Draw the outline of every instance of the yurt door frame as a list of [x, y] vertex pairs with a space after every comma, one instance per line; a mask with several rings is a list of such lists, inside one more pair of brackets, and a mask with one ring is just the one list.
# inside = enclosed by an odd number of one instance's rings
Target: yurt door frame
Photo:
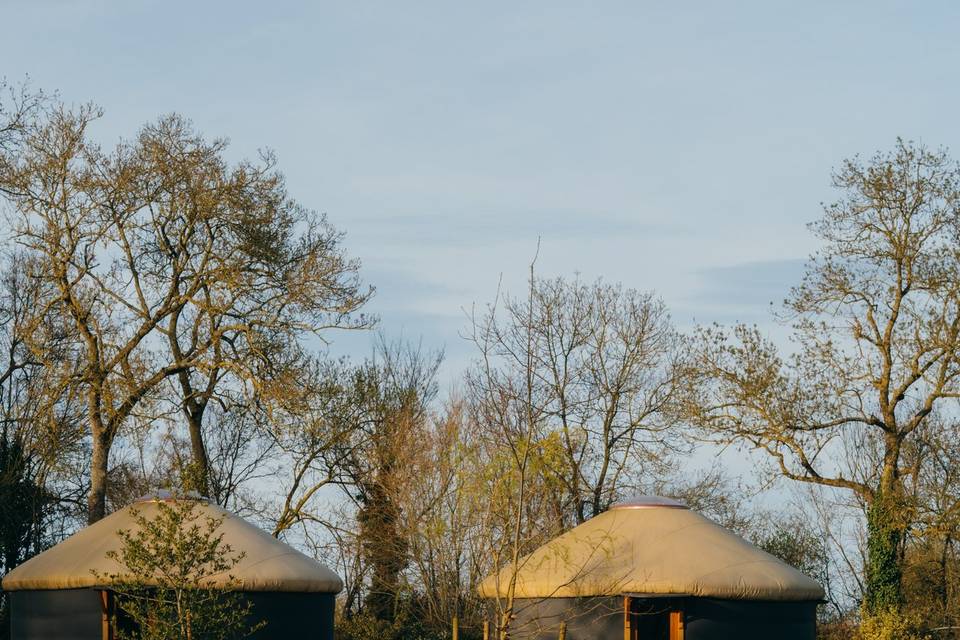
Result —
[[[662, 635], [658, 638], [651, 638], [644, 632], [640, 616], [663, 615], [662, 621], [666, 627], [669, 640], [684, 640], [684, 615], [681, 601], [671, 598], [657, 598], [624, 596], [623, 601], [624, 620], [623, 635], [624, 640], [662, 640]], [[662, 600], [662, 609], [653, 614], [647, 611], [642, 611], [640, 605], [651, 600]]]

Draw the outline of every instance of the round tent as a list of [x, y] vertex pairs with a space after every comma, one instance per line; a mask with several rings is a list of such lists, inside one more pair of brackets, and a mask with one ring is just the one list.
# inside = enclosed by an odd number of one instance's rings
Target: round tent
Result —
[[[59, 544], [32, 558], [7, 574], [2, 581], [3, 590], [11, 593], [11, 637], [20, 640], [98, 640], [112, 638], [111, 615], [113, 606], [109, 583], [104, 583], [103, 576], [122, 572], [122, 567], [107, 556], [107, 552], [121, 548], [120, 530], [136, 532], [135, 512], [149, 521], [159, 512], [158, 503], [174, 499], [166, 494], [144, 498], [79, 531]], [[223, 520], [217, 532], [233, 550], [245, 554], [222, 578], [204, 581], [204, 586], [223, 587], [241, 593], [252, 605], [252, 618], [266, 621], [266, 625], [250, 637], [262, 640], [296, 637], [326, 640], [333, 638], [334, 598], [342, 589], [342, 581], [333, 571], [235, 515], [204, 499], [198, 499], [196, 512], [203, 520], [207, 517]]]
[[506, 598], [511, 577], [516, 577], [514, 616], [510, 637], [556, 639], [561, 621], [567, 623], [567, 639], [604, 638], [631, 640], [705, 640], [769, 638], [812, 640], [815, 636], [816, 606], [825, 593], [816, 581], [678, 502], [660, 497], [642, 497], [619, 504], [560, 536], [520, 560], [516, 572], [511, 565], [484, 580], [478, 589], [482, 598]]

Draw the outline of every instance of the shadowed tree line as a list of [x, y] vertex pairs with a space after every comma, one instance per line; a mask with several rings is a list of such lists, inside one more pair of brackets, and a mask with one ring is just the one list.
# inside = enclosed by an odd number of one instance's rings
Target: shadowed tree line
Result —
[[[822, 245], [777, 314], [794, 338], [784, 347], [752, 325], [704, 326], [680, 333], [657, 295], [602, 281], [540, 277], [531, 263], [526, 290], [473, 310], [464, 332], [477, 356], [449, 393], [437, 385], [443, 354], [381, 337], [364, 362], [329, 359], [324, 346], [342, 330], [369, 330], [376, 320], [362, 312], [373, 291], [360, 278], [360, 264], [343, 252], [341, 231], [289, 195], [273, 154], [233, 161], [226, 140], [208, 140], [180, 115], [164, 116], [108, 148], [95, 139], [100, 110], [91, 105], [72, 106], [26, 87], [4, 85], [0, 109], [0, 192], [7, 227], [0, 279], [0, 536], [4, 572], [70, 532], [160, 484], [196, 490], [335, 566], [347, 585], [338, 605], [339, 634], [344, 638], [445, 637], [455, 617], [465, 638], [477, 635], [486, 620], [496, 636], [507, 638], [513, 614], [513, 589], [498, 603], [481, 603], [475, 595], [479, 580], [633, 493], [672, 494], [818, 579], [828, 591], [820, 633], [832, 637], [915, 637], [960, 624], [958, 593], [958, 337], [960, 333], [960, 169], [947, 153], [900, 140], [890, 153], [845, 161], [833, 175], [838, 198], [810, 228]], [[693, 471], [688, 457], [703, 442], [748, 450], [761, 479], [794, 488], [793, 505], [771, 513], [752, 506], [752, 492], [734, 484], [721, 470]]]

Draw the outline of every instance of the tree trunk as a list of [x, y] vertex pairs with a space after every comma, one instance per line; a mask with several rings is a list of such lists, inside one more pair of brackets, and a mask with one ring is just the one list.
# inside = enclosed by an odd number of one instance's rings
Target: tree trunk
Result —
[[102, 433], [94, 433], [92, 440], [92, 448], [90, 478], [91, 482], [90, 489], [87, 499], [88, 513], [88, 524], [92, 524], [103, 518], [106, 514], [106, 500], [108, 461], [110, 445], [107, 437]]
[[407, 544], [398, 526], [400, 514], [399, 510], [386, 490], [379, 484], [375, 482], [367, 486], [362, 507], [357, 515], [360, 528], [362, 548], [365, 558], [371, 567], [370, 590], [365, 600], [367, 608], [376, 619], [391, 622], [396, 618], [396, 599], [399, 593], [400, 575], [406, 565]]
[[902, 604], [902, 571], [900, 549], [904, 535], [903, 522], [895, 492], [888, 490], [877, 493], [867, 509], [867, 558], [864, 605], [865, 613], [875, 614], [888, 610], [898, 611]]
[[948, 567], [950, 559], [951, 534], [947, 533], [944, 539], [939, 561], [939, 569], [938, 582], [936, 591], [940, 601], [941, 611], [945, 614], [949, 613], [949, 596]]
[[[191, 445], [192, 458], [189, 467], [185, 470], [182, 480], [184, 489], [195, 491], [203, 496], [211, 496], [209, 476], [209, 461], [203, 437], [203, 419], [212, 388], [218, 379], [216, 370], [210, 374], [205, 395], [194, 391], [189, 369], [185, 368], [177, 374], [183, 397], [182, 410], [187, 422]], [[171, 329], [170, 344], [173, 355], [181, 363], [184, 359], [184, 355], [175, 337], [176, 329], [176, 322], [171, 320]]]
[[510, 613], [505, 612], [501, 615], [499, 627], [498, 636], [499, 640], [509, 640], [509, 629], [511, 617]]
[[210, 496], [209, 463], [202, 432], [202, 423], [205, 405], [196, 404], [194, 408], [185, 408], [190, 436], [192, 453], [192, 460], [190, 469], [184, 479], [184, 489], [195, 491], [204, 496]]

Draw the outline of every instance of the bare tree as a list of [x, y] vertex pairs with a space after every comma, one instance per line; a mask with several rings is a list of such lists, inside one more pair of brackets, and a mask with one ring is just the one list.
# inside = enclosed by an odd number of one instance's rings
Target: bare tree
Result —
[[793, 480], [852, 491], [867, 511], [867, 555], [865, 605], [867, 613], [900, 607], [903, 537], [917, 513], [904, 481], [912, 472], [904, 455], [935, 411], [955, 409], [960, 389], [960, 217], [960, 169], [946, 154], [899, 140], [895, 149], [866, 161], [847, 160], [833, 178], [842, 195], [810, 229], [824, 242], [824, 249], [810, 259], [803, 282], [792, 290], [785, 303], [785, 319], [793, 323], [796, 350], [785, 355], [753, 326], [701, 328], [695, 340], [691, 384], [685, 396], [686, 417], [717, 442], [746, 444], [769, 454], [780, 474]]
[[515, 614], [517, 577], [522, 556], [532, 550], [552, 532], [543, 526], [542, 506], [547, 496], [542, 452], [545, 442], [543, 427], [550, 414], [550, 396], [548, 387], [538, 375], [537, 360], [537, 283], [534, 269], [536, 257], [530, 266], [527, 295], [524, 302], [508, 301], [512, 321], [504, 327], [498, 322], [497, 299], [482, 316], [473, 318], [472, 340], [478, 348], [480, 359], [467, 378], [473, 424], [480, 426], [489, 452], [484, 476], [489, 479], [489, 505], [483, 525], [491, 538], [490, 550], [495, 571], [509, 566], [506, 586], [498, 585], [498, 593], [506, 595], [497, 599], [498, 616], [497, 631], [501, 640], [508, 638]]
[[675, 391], [675, 363], [679, 342], [663, 303], [650, 294], [598, 282], [591, 285], [559, 278], [550, 280], [532, 279], [528, 299], [503, 298], [501, 308], [483, 318], [483, 339], [500, 377], [521, 380], [528, 370], [532, 394], [540, 402], [542, 414], [536, 427], [539, 438], [554, 434], [563, 453], [551, 469], [563, 489], [556, 493], [554, 511], [562, 527], [580, 523], [605, 510], [621, 496], [622, 490], [662, 471], [672, 438], [665, 410]]

